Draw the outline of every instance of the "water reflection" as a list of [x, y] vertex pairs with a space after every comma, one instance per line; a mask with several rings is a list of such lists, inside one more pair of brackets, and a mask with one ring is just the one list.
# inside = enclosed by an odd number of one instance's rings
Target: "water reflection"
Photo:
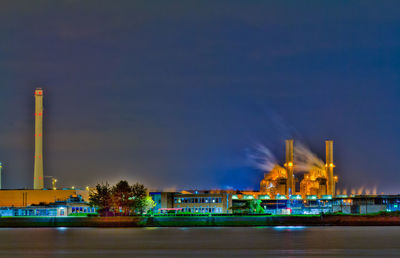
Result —
[[274, 230], [281, 231], [290, 231], [299, 230], [303, 230], [307, 227], [303, 226], [276, 226], [272, 228], [276, 229]]
[[[132, 257], [153, 256], [176, 257], [189, 257], [194, 256], [217, 257], [282, 256], [313, 256], [317, 257], [326, 256], [370, 256], [382, 257], [391, 256], [400, 257], [400, 247], [397, 242], [400, 237], [400, 227], [315, 227], [293, 226], [277, 226], [275, 227], [184, 227], [113, 228], [67, 228], [63, 227], [53, 228], [9, 228], [0, 230], [0, 257]], [[293, 232], [287, 234], [282, 232]]]

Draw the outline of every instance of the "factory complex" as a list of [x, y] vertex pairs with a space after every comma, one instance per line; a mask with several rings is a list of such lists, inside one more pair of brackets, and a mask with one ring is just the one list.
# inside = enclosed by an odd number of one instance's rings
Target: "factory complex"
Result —
[[360, 214], [375, 213], [385, 211], [400, 211], [400, 195], [336, 195], [335, 190], [338, 178], [333, 172], [335, 166], [333, 162], [333, 140], [326, 140], [326, 163], [322, 166], [311, 166], [309, 171], [303, 174], [303, 178], [296, 177], [294, 173], [295, 162], [292, 139], [286, 141], [286, 160], [282, 167], [276, 163], [272, 170], [265, 174], [260, 183], [260, 191], [209, 190], [201, 191], [163, 192], [151, 192], [150, 195], [157, 204], [153, 211], [157, 213], [180, 213], [233, 213], [237, 214], [260, 213], [280, 215], [299, 214], [316, 214], [329, 213]]
[[[170, 192], [149, 192], [149, 196], [153, 199], [155, 206], [151, 212], [155, 214], [216, 214], [272, 214], [276, 215], [285, 214], [317, 214], [328, 213], [361, 214], [375, 213], [385, 211], [400, 211], [400, 195], [349, 195], [336, 193], [336, 185], [339, 179], [334, 173], [335, 165], [333, 159], [333, 140], [325, 140], [326, 158], [324, 164], [310, 166], [308, 170], [301, 174], [295, 172], [297, 166], [295, 156], [293, 138], [285, 141], [285, 160], [282, 165], [276, 164], [260, 180], [260, 189], [256, 191], [224, 190], [193, 190]], [[44, 187], [43, 150], [43, 119], [44, 115], [43, 102], [44, 90], [38, 87], [35, 91], [35, 140], [33, 182], [33, 189], [7, 190], [2, 189], [1, 173], [2, 163], [0, 163], [0, 216], [65, 216], [95, 213], [97, 207], [89, 207], [89, 188], [81, 189], [56, 189], [57, 180], [52, 177], [52, 186], [49, 190]]]

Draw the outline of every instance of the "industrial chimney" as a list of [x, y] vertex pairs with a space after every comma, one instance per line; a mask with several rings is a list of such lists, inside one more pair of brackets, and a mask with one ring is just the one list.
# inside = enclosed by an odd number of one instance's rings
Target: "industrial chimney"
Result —
[[0, 191], [2, 188], [2, 164], [0, 161]]
[[332, 196], [333, 198], [335, 195], [335, 179], [333, 173], [334, 164], [333, 161], [333, 141], [331, 140], [327, 140], [325, 141], [326, 145], [326, 165], [325, 163], [327, 174], [327, 194]]
[[41, 88], [37, 88], [34, 95], [35, 97], [35, 143], [34, 166], [34, 189], [44, 189], [43, 170], [43, 91]]
[[290, 139], [285, 141], [286, 143], [286, 161], [285, 165], [287, 172], [288, 177], [287, 180], [286, 194], [289, 196], [295, 193], [295, 184], [293, 174], [293, 165], [294, 167], [293, 158], [293, 139]]

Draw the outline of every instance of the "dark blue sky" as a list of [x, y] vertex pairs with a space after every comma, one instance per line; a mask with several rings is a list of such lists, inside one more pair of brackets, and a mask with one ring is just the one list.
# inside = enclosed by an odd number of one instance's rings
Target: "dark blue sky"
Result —
[[33, 90], [38, 85], [46, 89], [45, 174], [55, 176], [64, 186], [93, 184], [103, 181], [114, 182], [119, 179], [142, 182], [151, 188], [220, 188], [229, 186], [242, 189], [257, 188], [263, 172], [251, 168], [246, 160], [246, 151], [259, 143], [269, 146], [280, 159], [283, 155], [284, 139], [290, 137], [300, 140], [324, 158], [324, 139], [334, 139], [335, 160], [340, 180], [338, 188], [378, 187], [379, 192], [399, 193], [400, 176], [399, 164], [400, 126], [400, 1], [300, 1], [0, 1], [0, 159], [5, 165], [5, 187], [31, 187], [33, 175]]

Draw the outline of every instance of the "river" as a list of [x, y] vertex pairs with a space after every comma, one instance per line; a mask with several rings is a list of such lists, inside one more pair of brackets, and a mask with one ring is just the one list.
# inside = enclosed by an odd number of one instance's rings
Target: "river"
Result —
[[369, 256], [381, 257], [400, 256], [400, 227], [225, 227], [206, 228], [0, 228], [0, 257], [143, 257], [190, 257], [232, 257], [299, 256], [343, 256], [347, 257], [352, 256], [364, 257]]

